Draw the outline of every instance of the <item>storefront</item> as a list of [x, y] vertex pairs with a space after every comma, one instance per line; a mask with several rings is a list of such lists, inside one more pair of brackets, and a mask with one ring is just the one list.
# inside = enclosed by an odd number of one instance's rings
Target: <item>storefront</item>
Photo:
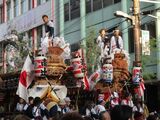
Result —
[[19, 78], [19, 72], [14, 73], [2, 74], [0, 76], [0, 104], [1, 102], [0, 107], [3, 108], [1, 112], [1, 114], [12, 114], [13, 111], [14, 113], [16, 105], [18, 96], [16, 96], [16, 92]]

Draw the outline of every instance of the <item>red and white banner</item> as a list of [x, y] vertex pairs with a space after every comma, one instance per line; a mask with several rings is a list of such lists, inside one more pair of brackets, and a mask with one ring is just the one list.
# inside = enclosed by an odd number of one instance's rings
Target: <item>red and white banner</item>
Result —
[[98, 71], [94, 72], [89, 78], [89, 81], [90, 89], [91, 91], [99, 80], [100, 76], [100, 72]]
[[87, 75], [85, 75], [83, 79], [84, 87], [84, 89], [89, 91], [89, 86], [90, 88], [89, 84], [89, 81]]
[[33, 73], [34, 69], [34, 64], [33, 64], [31, 59], [29, 55], [28, 55], [23, 66], [22, 70], [20, 75], [18, 88], [16, 94], [20, 96], [19, 97], [23, 98], [25, 101], [28, 101], [28, 92], [27, 88], [29, 87], [33, 80], [34, 76], [34, 71]]
[[145, 88], [144, 81], [145, 80], [141, 79], [140, 85], [140, 89], [139, 87], [141, 95], [144, 96], [144, 92]]
[[140, 82], [138, 87], [134, 89], [135, 93], [138, 94], [139, 98], [140, 97], [144, 96], [144, 92], [145, 88], [144, 81], [145, 80], [141, 79], [141, 82]]
[[133, 70], [132, 74], [133, 72], [132, 77], [133, 84], [139, 84], [142, 77], [142, 71], [141, 67], [134, 67]]

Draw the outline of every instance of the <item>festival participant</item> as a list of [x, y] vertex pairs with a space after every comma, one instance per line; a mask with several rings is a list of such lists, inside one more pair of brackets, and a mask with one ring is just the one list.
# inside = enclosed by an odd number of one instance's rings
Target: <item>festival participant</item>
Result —
[[117, 105], [119, 105], [119, 97], [117, 92], [113, 92], [113, 95], [111, 97], [111, 101], [110, 105], [111, 103], [111, 108], [113, 108]]
[[100, 62], [102, 60], [103, 62], [104, 54], [104, 49], [105, 51], [108, 50], [106, 45], [104, 44], [106, 36], [106, 31], [108, 30], [104, 29], [102, 29], [99, 31], [99, 35], [96, 41], [96, 43], [97, 43], [100, 50], [100, 54], [101, 53], [99, 60], [100, 58]]
[[147, 120], [159, 120], [158, 114], [156, 113], [152, 113], [148, 116]]
[[149, 114], [149, 111], [147, 106], [144, 102], [143, 100], [142, 103], [142, 104], [144, 112], [144, 114], [143, 112], [144, 118], [148, 118]]
[[29, 102], [24, 106], [23, 110], [25, 115], [26, 115], [31, 118], [32, 118], [32, 114], [30, 113], [32, 113], [33, 105], [34, 98], [32, 97], [30, 97], [28, 98]]
[[111, 53], [113, 53], [116, 48], [121, 49], [123, 49], [123, 41], [121, 36], [120, 35], [120, 31], [119, 30], [115, 30], [114, 32], [114, 36], [111, 37], [110, 48]]
[[94, 110], [95, 109], [97, 115], [99, 115], [101, 112], [106, 111], [105, 106], [104, 108], [105, 104], [105, 101], [103, 99], [99, 99], [98, 102], [99, 103], [95, 106]]
[[21, 112], [23, 112], [23, 110], [25, 103], [24, 99], [20, 98], [19, 97], [19, 101], [16, 106], [16, 111]]
[[47, 15], [43, 15], [42, 17], [43, 21], [45, 24], [45, 30], [47, 35], [46, 35], [48, 38], [49, 42], [49, 46], [52, 46], [52, 40], [54, 36], [54, 23], [51, 21], [49, 19]]
[[53, 46], [53, 42], [54, 32], [54, 25], [52, 21], [49, 21], [49, 19], [47, 15], [43, 15], [42, 17], [43, 23], [44, 21], [46, 34], [44, 38], [44, 39], [41, 40], [41, 54], [45, 56], [48, 51], [48, 47]]
[[134, 120], [145, 120], [144, 115], [140, 112], [136, 111], [135, 113], [134, 111]]
[[58, 104], [49, 98], [48, 99], [47, 97], [43, 103], [46, 107], [49, 112], [50, 118], [53, 118], [51, 119], [55, 120], [59, 118], [58, 108]]
[[28, 103], [26, 103], [23, 109], [25, 112], [27, 110], [28, 106], [33, 104], [34, 98], [30, 96], [29, 98], [28, 96]]
[[36, 97], [34, 100], [33, 104], [34, 106], [32, 110], [32, 113], [30, 114], [32, 114], [34, 119], [42, 120], [45, 116], [47, 119], [51, 119], [49, 117], [49, 112], [48, 111], [42, 102], [43, 101], [39, 98], [41, 97]]
[[86, 120], [95, 120], [91, 118], [93, 117], [88, 116], [84, 116], [83, 119]]
[[84, 115], [90, 117], [94, 119], [95, 117], [95, 119], [99, 117], [98, 116], [96, 113], [95, 108], [94, 110], [95, 105], [93, 101], [87, 101], [84, 106], [84, 110], [83, 111], [85, 112]]
[[110, 42], [109, 38], [106, 38], [104, 42], [103, 53], [103, 55], [101, 55], [105, 58], [108, 58], [110, 54]]
[[96, 41], [96, 43], [97, 43], [99, 47], [104, 47], [104, 43], [106, 35], [106, 31], [108, 31], [106, 29], [102, 29], [99, 31], [99, 35]]
[[66, 113], [66, 108], [65, 110], [66, 103], [64, 99], [61, 99], [58, 105], [59, 105], [58, 112], [59, 110], [60, 115], [62, 115]]
[[101, 112], [99, 116], [99, 120], [111, 120], [110, 115], [107, 111], [102, 111], [104, 112]]
[[112, 110], [111, 108], [110, 117], [111, 115], [111, 120], [132, 120], [132, 108], [130, 106], [126, 105], [116, 105]]
[[134, 108], [133, 106], [133, 110], [136, 114], [137, 112], [137, 116], [135, 113], [135, 118], [137, 118], [137, 120], [142, 119], [142, 118], [146, 120], [146, 119], [149, 115], [148, 107], [144, 104], [144, 102], [138, 99], [136, 102]]
[[121, 104], [124, 105], [130, 105], [128, 106], [132, 107], [135, 105], [133, 103], [131, 94], [127, 94], [129, 93], [126, 94], [124, 99], [122, 99]]
[[60, 120], [85, 120], [83, 118], [79, 113], [75, 112], [69, 112], [71, 113], [67, 113], [62, 116]]
[[66, 112], [70, 112], [71, 111], [70, 108], [70, 103], [71, 101], [69, 97], [65, 97], [67, 98], [64, 98], [65, 103], [66, 101], [66, 107], [65, 105]]
[[138, 112], [142, 114], [144, 113], [143, 106], [142, 105], [142, 101], [140, 100], [136, 100], [135, 104], [133, 108], [134, 113], [135, 112]]

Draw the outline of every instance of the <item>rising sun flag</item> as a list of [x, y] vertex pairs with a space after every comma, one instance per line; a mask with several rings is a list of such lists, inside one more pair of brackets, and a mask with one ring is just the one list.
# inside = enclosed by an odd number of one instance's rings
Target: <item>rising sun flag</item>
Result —
[[23, 100], [28, 101], [28, 90], [27, 90], [31, 83], [32, 83], [34, 76], [34, 71], [33, 73], [34, 68], [34, 64], [32, 62], [31, 57], [32, 56], [28, 55], [25, 61], [20, 75], [19, 80], [18, 88], [16, 93], [19, 97], [25, 99]]

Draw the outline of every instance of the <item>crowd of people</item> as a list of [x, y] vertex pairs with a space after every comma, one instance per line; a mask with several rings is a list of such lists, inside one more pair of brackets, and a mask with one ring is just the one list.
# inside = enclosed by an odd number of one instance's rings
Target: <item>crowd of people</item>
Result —
[[[18, 104], [17, 102], [16, 111], [19, 114], [13, 119], [16, 120], [159, 120], [159, 115], [155, 112], [149, 113], [147, 106], [142, 102], [143, 101], [137, 100], [133, 103], [130, 101], [121, 100], [121, 101], [116, 104], [112, 105], [109, 106], [111, 107], [107, 107], [107, 102], [105, 101], [101, 98], [98, 99], [97, 103], [96, 103], [92, 101], [86, 101], [84, 105], [85, 106], [79, 106], [79, 109], [76, 108], [75, 105], [71, 104], [72, 102], [68, 96], [64, 99], [60, 100], [60, 102], [56, 103], [52, 101], [46, 99], [45, 101], [41, 100], [39, 97], [33, 98], [34, 97], [29, 97], [28, 99], [28, 103], [27, 103], [22, 99], [20, 98]], [[130, 104], [126, 103], [130, 102]], [[110, 104], [112, 104], [111, 101]]]
[[16, 106], [16, 112], [22, 114], [26, 115], [27, 116], [31, 119], [40, 120], [44, 119], [45, 120], [49, 119], [49, 120], [53, 118], [53, 119], [57, 119], [58, 118], [64, 114], [68, 112], [74, 111], [76, 109], [70, 104], [70, 100], [71, 101], [69, 97], [67, 97], [64, 99], [60, 100], [58, 104], [57, 103], [52, 101], [51, 99], [47, 98], [43, 101], [40, 97], [34, 97], [36, 98], [30, 97], [28, 99], [28, 103], [27, 103], [21, 98], [20, 97], [19, 101]]

